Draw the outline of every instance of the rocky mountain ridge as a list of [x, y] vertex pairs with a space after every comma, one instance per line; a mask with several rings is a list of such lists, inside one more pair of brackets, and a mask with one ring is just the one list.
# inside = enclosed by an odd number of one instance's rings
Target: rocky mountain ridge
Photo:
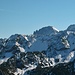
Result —
[[0, 75], [66, 75], [64, 74], [69, 75], [75, 75], [75, 25], [70, 25], [66, 30], [62, 31], [60, 31], [53, 27], [52, 26], [44, 27], [36, 31], [31, 35], [24, 35], [18, 34], [12, 35], [7, 39], [0, 39], [0, 73], [1, 73]]

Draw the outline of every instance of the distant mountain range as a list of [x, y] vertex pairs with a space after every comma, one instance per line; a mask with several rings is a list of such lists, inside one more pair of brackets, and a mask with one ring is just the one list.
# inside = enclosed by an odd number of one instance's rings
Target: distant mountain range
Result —
[[75, 25], [70, 25], [66, 30], [60, 31], [53, 27], [52, 26], [44, 27], [38, 30], [34, 31], [35, 32], [31, 35], [27, 35], [15, 34], [10, 36], [9, 38], [5, 39], [0, 39], [0, 75], [75, 75]]

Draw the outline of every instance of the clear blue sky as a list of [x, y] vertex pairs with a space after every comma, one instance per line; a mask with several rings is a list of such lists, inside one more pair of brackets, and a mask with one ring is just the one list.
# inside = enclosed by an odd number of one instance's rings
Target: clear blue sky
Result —
[[75, 0], [0, 0], [0, 37], [5, 38], [5, 37], [9, 37], [10, 35], [18, 33], [23, 34], [32, 34], [35, 30], [45, 26], [49, 26], [50, 25], [55, 27], [60, 30], [63, 30], [67, 28], [70, 24], [74, 24], [75, 22]]

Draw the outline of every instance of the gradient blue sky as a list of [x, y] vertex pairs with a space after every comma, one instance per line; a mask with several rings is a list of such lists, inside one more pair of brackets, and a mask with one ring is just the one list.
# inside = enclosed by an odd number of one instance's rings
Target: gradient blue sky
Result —
[[60, 30], [63, 30], [67, 28], [70, 24], [74, 24], [75, 22], [75, 0], [0, 0], [0, 37], [5, 38], [5, 37], [9, 37], [10, 35], [18, 33], [21, 34], [32, 34], [35, 30], [45, 26], [50, 26], [50, 25], [55, 27]]

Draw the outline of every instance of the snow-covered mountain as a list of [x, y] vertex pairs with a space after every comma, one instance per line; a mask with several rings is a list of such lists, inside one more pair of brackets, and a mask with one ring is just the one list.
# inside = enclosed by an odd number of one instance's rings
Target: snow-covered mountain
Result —
[[44, 27], [38, 30], [34, 31], [35, 32], [31, 35], [24, 35], [18, 34], [12, 35], [7, 39], [0, 39], [0, 75], [66, 75], [64, 74], [69, 75], [75, 75], [75, 25], [70, 25], [66, 30], [62, 31], [60, 31], [53, 27], [52, 26]]

